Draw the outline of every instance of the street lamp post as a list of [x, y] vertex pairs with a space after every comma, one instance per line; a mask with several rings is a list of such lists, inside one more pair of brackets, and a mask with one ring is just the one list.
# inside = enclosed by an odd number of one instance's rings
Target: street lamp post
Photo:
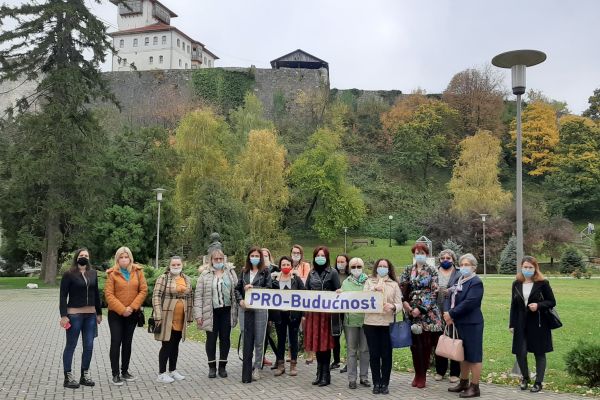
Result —
[[393, 215], [389, 215], [388, 220], [389, 218], [389, 247], [392, 247], [392, 225]]
[[348, 227], [343, 227], [344, 231], [344, 254], [347, 254], [347, 235]]
[[486, 260], [486, 230], [485, 226], [486, 218], [489, 214], [480, 214], [481, 218], [482, 218], [483, 230], [483, 258], [484, 272], [484, 276], [485, 278], [487, 273]]
[[161, 203], [163, 199], [163, 194], [166, 190], [162, 188], [157, 188], [152, 190], [157, 193], [156, 194], [156, 198], [158, 205], [157, 227], [156, 240], [155, 268], [158, 269], [159, 267], [159, 249], [160, 227], [160, 219]]
[[187, 225], [182, 225], [180, 226], [181, 230], [182, 237], [181, 242], [181, 251], [180, 256], [183, 257], [184, 257], [184, 244], [185, 242], [184, 237], [185, 231], [187, 227]]
[[516, 187], [516, 216], [517, 230], [516, 234], [517, 238], [517, 271], [520, 271], [520, 264], [524, 254], [523, 247], [523, 210], [522, 187], [522, 139], [521, 116], [521, 95], [525, 93], [526, 83], [526, 67], [534, 66], [541, 63], [546, 60], [546, 54], [540, 51], [534, 50], [514, 50], [497, 55], [492, 60], [492, 64], [501, 68], [510, 68], [512, 77], [512, 91], [517, 97], [517, 114], [516, 118], [517, 126], [517, 133], [516, 178], [517, 182]]

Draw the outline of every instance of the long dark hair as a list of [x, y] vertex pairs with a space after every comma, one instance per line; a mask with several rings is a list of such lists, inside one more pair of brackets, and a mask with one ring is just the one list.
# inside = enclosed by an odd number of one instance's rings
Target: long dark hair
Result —
[[336, 257], [336, 268], [337, 266], [337, 258], [342, 257], [346, 260], [346, 266], [344, 270], [344, 274], [347, 275], [349, 275], [349, 263], [350, 259], [348, 255], [344, 253], [345, 254], [340, 254], [337, 256]]
[[250, 254], [254, 252], [258, 252], [260, 256], [260, 262], [257, 267], [259, 271], [261, 271], [265, 268], [263, 255], [262, 254], [261, 248], [257, 246], [252, 246], [247, 253], [245, 264], [243, 272], [247, 272], [251, 271], [253, 266], [250, 262]]
[[325, 246], [319, 246], [314, 249], [313, 254], [313, 258], [312, 263], [313, 261], [313, 267], [317, 265], [315, 261], [315, 259], [318, 253], [322, 250], [325, 254], [326, 262], [322, 267], [322, 268], [326, 268], [330, 266], [330, 254], [329, 249]]
[[388, 275], [392, 280], [397, 282], [397, 280], [395, 272], [395, 268], [389, 259], [384, 258], [380, 258], [375, 262], [373, 267], [372, 276], [375, 277], [377, 276], [377, 266], [378, 268], [380, 262], [382, 261], [386, 261], [388, 265]]
[[[74, 256], [72, 262], [71, 268], [69, 270], [70, 273], [77, 273], [79, 269], [79, 265], [77, 263], [77, 259], [78, 259], [81, 252], [86, 251], [88, 252], [88, 256], [90, 254], [89, 250], [86, 248], [79, 248], [81, 249], [77, 249], [74, 253]], [[91, 266], [91, 265], [88, 257], [88, 265], [86, 265], [86, 272], [90, 270]]]

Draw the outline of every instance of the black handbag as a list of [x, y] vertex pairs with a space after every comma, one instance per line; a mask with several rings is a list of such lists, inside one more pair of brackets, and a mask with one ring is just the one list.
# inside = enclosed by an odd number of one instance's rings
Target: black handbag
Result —
[[[551, 330], [561, 328], [563, 325], [561, 321], [558, 313], [555, 308], [556, 307], [552, 307], [547, 310], [544, 314], [549, 327]], [[542, 293], [541, 298], [544, 302], [544, 298]]]
[[[148, 320], [148, 333], [159, 334], [161, 333], [162, 323], [156, 326], [156, 322], [154, 318], [154, 307], [153, 307], [151, 316]], [[161, 299], [160, 307], [162, 307], [163, 303], [164, 303], [165, 293], [163, 292]]]
[[145, 324], [145, 315], [142, 307], [141, 309], [137, 311], [137, 327], [143, 327]]

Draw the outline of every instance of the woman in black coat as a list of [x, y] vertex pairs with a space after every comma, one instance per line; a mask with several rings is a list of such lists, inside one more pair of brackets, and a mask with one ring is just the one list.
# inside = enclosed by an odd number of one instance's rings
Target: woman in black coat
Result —
[[530, 376], [527, 361], [527, 353], [534, 353], [536, 361], [536, 380], [530, 391], [537, 392], [541, 391], [546, 365], [546, 353], [553, 351], [551, 330], [548, 324], [548, 311], [556, 305], [555, 299], [552, 290], [548, 281], [544, 279], [536, 259], [530, 256], [525, 256], [521, 263], [521, 271], [517, 274], [516, 279], [512, 286], [512, 293], [509, 328], [513, 335], [512, 353], [516, 355], [516, 358], [523, 376], [520, 386], [521, 390], [527, 390]]

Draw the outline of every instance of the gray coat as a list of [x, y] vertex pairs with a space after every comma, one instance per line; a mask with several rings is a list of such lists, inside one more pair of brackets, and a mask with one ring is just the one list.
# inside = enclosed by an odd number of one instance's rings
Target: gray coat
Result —
[[[198, 278], [195, 294], [194, 305], [194, 316], [196, 320], [202, 319], [203, 323], [200, 329], [210, 332], [213, 330], [213, 293], [212, 286], [215, 275], [212, 267], [208, 267], [203, 270]], [[228, 275], [231, 282], [231, 328], [237, 325], [239, 307], [235, 296], [234, 289], [237, 282], [237, 277], [234, 268], [232, 264], [226, 264], [224, 268], [224, 274]]]

